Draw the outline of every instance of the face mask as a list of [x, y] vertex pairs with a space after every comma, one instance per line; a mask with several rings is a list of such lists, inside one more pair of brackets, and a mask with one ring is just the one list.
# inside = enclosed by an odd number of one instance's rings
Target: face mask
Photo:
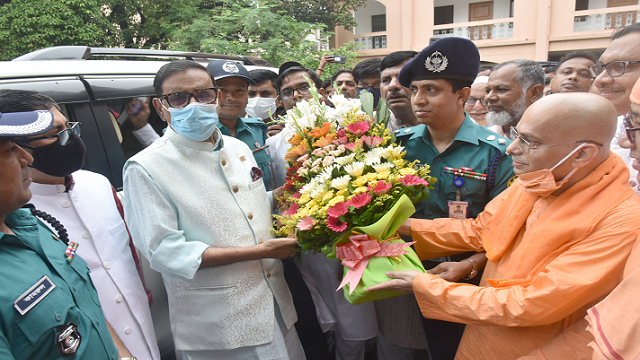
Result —
[[247, 117], [252, 117], [257, 118], [262, 120], [270, 118], [270, 114], [273, 114], [276, 108], [275, 98], [269, 98], [256, 97], [248, 99], [248, 104], [246, 108]]
[[166, 109], [171, 113], [171, 122], [170, 126], [179, 134], [194, 141], [203, 141], [208, 139], [213, 133], [218, 122], [218, 117], [215, 104], [206, 104], [194, 102], [189, 104], [182, 109], [170, 108]]
[[588, 144], [583, 143], [577, 147], [550, 169], [544, 169], [524, 174], [518, 176], [521, 184], [526, 192], [544, 197], [551, 194], [563, 186], [578, 169], [579, 168], [573, 168], [561, 181], [557, 182], [556, 181], [552, 171], [559, 166], [574, 154]]
[[32, 152], [33, 160], [32, 167], [48, 175], [59, 177], [65, 177], [80, 169], [83, 164], [85, 153], [85, 146], [81, 138], [76, 133], [71, 133], [68, 145], [62, 146], [58, 140], [49, 145], [34, 148]]
[[370, 86], [371, 87], [363, 88], [365, 89], [359, 88], [357, 89], [358, 95], [359, 95], [362, 90], [366, 90], [371, 93], [374, 97], [374, 109], [376, 109], [378, 105], [379, 100], [381, 96], [381, 93], [379, 88], [375, 88]]

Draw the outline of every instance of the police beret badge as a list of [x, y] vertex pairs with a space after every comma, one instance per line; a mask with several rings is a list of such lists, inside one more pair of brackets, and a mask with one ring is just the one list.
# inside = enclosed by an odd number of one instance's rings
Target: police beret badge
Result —
[[238, 73], [239, 71], [238, 67], [237, 66], [234, 62], [226, 62], [222, 67], [224, 71], [228, 72], [229, 73]]
[[436, 51], [426, 58], [425, 63], [425, 68], [432, 72], [440, 72], [446, 70], [449, 62], [447, 57], [438, 51]]

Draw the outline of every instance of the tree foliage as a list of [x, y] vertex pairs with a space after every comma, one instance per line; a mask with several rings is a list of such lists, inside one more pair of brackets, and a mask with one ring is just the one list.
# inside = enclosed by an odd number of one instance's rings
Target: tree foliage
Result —
[[101, 2], [97, 0], [15, 0], [0, 7], [0, 57], [4, 60], [9, 60], [15, 57], [41, 48], [59, 45], [76, 45], [109, 46], [116, 45], [109, 35], [116, 28], [107, 19], [101, 9]]
[[[330, 33], [324, 31], [336, 25], [350, 26], [355, 23], [351, 10], [366, 0], [306, 0], [300, 1], [278, 0], [60, 0], [13, 0], [0, 8], [0, 41], [3, 51], [1, 55], [4, 60], [41, 48], [59, 45], [117, 46], [132, 48], [149, 48], [209, 52], [222, 54], [260, 56], [274, 65], [290, 60], [296, 60], [315, 69], [322, 52], [317, 48]], [[355, 49], [351, 44], [331, 53], [348, 56], [349, 61], [355, 62]], [[325, 76], [342, 65], [328, 66]], [[309, 39], [308, 34], [321, 34], [321, 39]]]
[[353, 13], [357, 8], [365, 4], [367, 0], [308, 0], [304, 1], [294, 0], [279, 0], [280, 4], [278, 8], [285, 11], [295, 19], [300, 21], [324, 24], [328, 29], [332, 29], [336, 26], [343, 26], [348, 30], [356, 27], [356, 22]]

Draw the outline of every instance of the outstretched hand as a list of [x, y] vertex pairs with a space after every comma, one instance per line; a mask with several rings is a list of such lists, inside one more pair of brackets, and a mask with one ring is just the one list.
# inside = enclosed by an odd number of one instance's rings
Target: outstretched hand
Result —
[[382, 290], [388, 290], [402, 292], [413, 292], [413, 282], [415, 278], [421, 272], [414, 270], [408, 271], [389, 271], [385, 275], [395, 280], [392, 280], [375, 285], [368, 288], [367, 292], [371, 291]]
[[466, 276], [470, 273], [473, 268], [473, 266], [470, 262], [466, 261], [459, 262], [447, 262], [441, 263], [432, 269], [427, 271], [428, 273], [439, 277], [443, 279], [451, 282], [455, 282]]

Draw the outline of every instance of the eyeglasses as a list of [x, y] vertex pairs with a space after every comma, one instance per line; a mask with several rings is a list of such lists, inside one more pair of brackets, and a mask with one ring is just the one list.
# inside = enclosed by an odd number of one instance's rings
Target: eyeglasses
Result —
[[520, 136], [515, 127], [512, 126], [510, 129], [510, 136], [513, 141], [520, 140], [519, 146], [521, 150], [525, 153], [530, 153], [530, 150], [545, 146], [565, 145], [572, 144], [589, 142], [600, 146], [604, 146], [597, 142], [589, 140], [584, 140], [571, 142], [547, 144], [533, 145], [527, 140]]
[[633, 127], [635, 120], [634, 116], [632, 112], [628, 112], [624, 117], [623, 123], [624, 123], [626, 134], [630, 142], [635, 144], [636, 136], [636, 131], [640, 131], [640, 127]]
[[71, 122], [67, 124], [68, 128], [57, 133], [52, 135], [43, 136], [26, 138], [21, 138], [15, 141], [19, 145], [24, 148], [33, 149], [34, 147], [30, 143], [41, 140], [45, 139], [54, 138], [58, 138], [60, 145], [65, 146], [69, 144], [72, 133], [80, 136], [81, 132], [79, 122]]
[[299, 87], [292, 89], [286, 89], [282, 90], [280, 95], [283, 100], [288, 100], [292, 98], [294, 94], [295, 90], [296, 91], [301, 95], [306, 95], [310, 94], [310, 85], [306, 84]]
[[616, 77], [625, 74], [627, 66], [633, 64], [640, 63], [640, 61], [613, 61], [606, 64], [593, 64], [588, 67], [590, 71], [592, 76], [595, 77], [599, 76], [605, 69], [611, 77]]
[[166, 100], [169, 105], [174, 108], [181, 108], [187, 106], [191, 98], [195, 98], [197, 102], [204, 103], [211, 103], [217, 100], [217, 91], [219, 90], [215, 87], [197, 90], [193, 93], [189, 92], [179, 92], [164, 94], [160, 97]]
[[480, 102], [482, 106], [486, 106], [486, 104], [484, 98], [476, 98], [470, 97], [465, 101], [465, 105], [471, 106], [475, 106], [476, 102], [480, 101]]

